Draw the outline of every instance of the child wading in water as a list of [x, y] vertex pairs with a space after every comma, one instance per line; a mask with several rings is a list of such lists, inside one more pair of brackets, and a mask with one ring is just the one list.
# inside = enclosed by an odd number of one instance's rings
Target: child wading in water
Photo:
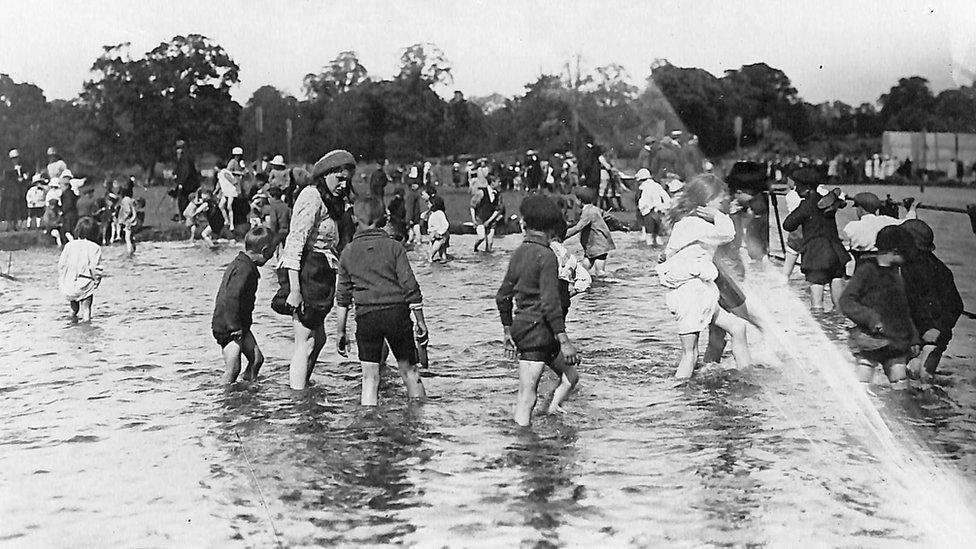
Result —
[[588, 188], [582, 188], [577, 193], [584, 204], [578, 223], [574, 226], [568, 229], [566, 239], [580, 233], [580, 242], [584, 249], [584, 265], [596, 277], [605, 275], [605, 266], [609, 251], [616, 249], [609, 228], [603, 217], [604, 212], [596, 204], [598, 196], [595, 190]]
[[[538, 385], [544, 368], [548, 365], [560, 374], [561, 380], [549, 408], [550, 413], [559, 411], [559, 405], [575, 383], [575, 367], [581, 362], [577, 352], [565, 331], [564, 311], [560, 301], [558, 260], [549, 245], [549, 235], [554, 231], [562, 217], [559, 207], [550, 199], [541, 195], [530, 195], [523, 200], [520, 209], [525, 236], [522, 244], [512, 255], [506, 274], [496, 296], [496, 303], [504, 330], [504, 344], [506, 357], [518, 360], [519, 386], [514, 418], [519, 425], [526, 426], [531, 424], [531, 415], [537, 400]], [[565, 364], [565, 371], [559, 372], [560, 364]]]
[[904, 263], [904, 256], [914, 248], [913, 237], [901, 227], [889, 226], [880, 230], [876, 238], [877, 256], [862, 259], [839, 301], [840, 308], [857, 326], [851, 330], [851, 342], [858, 360], [857, 375], [862, 382], [872, 381], [876, 367], [880, 364], [892, 385], [892, 389], [907, 389], [907, 363], [910, 355], [917, 355], [919, 340], [917, 329], [913, 323], [904, 280], [899, 272], [899, 266]]
[[746, 339], [746, 322], [719, 307], [719, 290], [715, 282], [718, 272], [713, 260], [717, 247], [733, 240], [735, 233], [734, 225], [730, 217], [721, 211], [728, 205], [729, 198], [726, 184], [710, 173], [694, 177], [683, 189], [668, 213], [669, 220], [673, 226], [671, 236], [662, 256], [665, 260], [656, 267], [662, 286], [672, 289], [666, 296], [666, 303], [678, 322], [678, 332], [682, 347], [682, 355], [676, 374], [678, 378], [692, 377], [698, 358], [698, 343], [700, 332], [712, 323], [731, 335], [733, 356], [738, 367], [748, 366], [751, 360]]
[[445, 211], [445, 203], [442, 197], [438, 195], [434, 195], [430, 197], [430, 215], [428, 219], [428, 233], [430, 241], [429, 256], [429, 261], [433, 262], [436, 258], [447, 261], [447, 251], [450, 245], [449, 224]]
[[91, 321], [93, 295], [101, 280], [102, 274], [100, 265], [101, 253], [99, 226], [92, 217], [83, 217], [78, 222], [73, 232], [77, 237], [64, 245], [59, 261], [59, 290], [69, 301], [73, 317], [81, 316], [81, 321]]
[[244, 237], [245, 249], [227, 267], [217, 293], [212, 321], [213, 336], [221, 348], [225, 365], [224, 384], [234, 383], [241, 371], [241, 355], [249, 361], [243, 376], [244, 380], [256, 380], [264, 358], [251, 330], [253, 321], [252, 317], [259, 277], [258, 266], [264, 265], [273, 254], [275, 249], [274, 235], [265, 227], [260, 226], [251, 229]]
[[421, 290], [411, 269], [404, 246], [391, 238], [381, 227], [385, 214], [385, 208], [381, 199], [371, 197], [357, 200], [354, 205], [353, 213], [358, 229], [352, 240], [341, 253], [337, 278], [336, 296], [337, 316], [337, 351], [344, 357], [347, 353], [346, 325], [349, 305], [356, 303], [356, 339], [362, 371], [361, 405], [373, 406], [377, 404], [383, 346], [386, 341], [397, 361], [401, 376], [410, 399], [423, 399], [426, 395], [418, 367], [419, 361], [410, 312], [417, 318], [417, 338], [425, 338], [428, 331], [423, 312]]

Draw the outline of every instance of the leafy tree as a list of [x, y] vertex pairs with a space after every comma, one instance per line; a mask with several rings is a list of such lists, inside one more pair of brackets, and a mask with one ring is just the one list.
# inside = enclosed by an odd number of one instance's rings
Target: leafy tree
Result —
[[81, 101], [89, 113], [93, 137], [88, 148], [101, 160], [110, 164], [133, 163], [141, 165], [150, 176], [157, 161], [170, 156], [174, 141], [178, 138], [189, 139], [196, 149], [223, 154], [237, 143], [240, 106], [230, 98], [229, 88], [238, 82], [238, 66], [223, 49], [202, 35], [190, 34], [164, 42], [140, 58], [132, 58], [128, 43], [105, 47], [103, 53], [92, 66], [93, 79], [84, 83]]
[[934, 104], [934, 98], [926, 79], [918, 76], [907, 78], [901, 78], [896, 86], [892, 87], [888, 93], [884, 94], [878, 99], [882, 107], [880, 114], [881, 121], [885, 129], [909, 131], [920, 131], [932, 128], [939, 125], [938, 121], [931, 115]]
[[332, 98], [341, 93], [347, 92], [354, 87], [366, 82], [368, 78], [368, 71], [360, 62], [356, 51], [341, 51], [318, 75], [311, 73], [305, 76], [303, 88], [307, 98], [312, 99], [321, 99]]
[[957, 89], [945, 90], [936, 97], [933, 105], [934, 115], [942, 121], [943, 129], [953, 132], [976, 133], [976, 87], [971, 86]]
[[[285, 155], [287, 147], [286, 126], [288, 118], [293, 119], [293, 136], [295, 132], [294, 123], [298, 117], [298, 100], [290, 95], [285, 95], [273, 86], [267, 85], [257, 89], [242, 110], [240, 119], [241, 139], [242, 146], [248, 151], [255, 151], [259, 153], [280, 154]], [[259, 133], [257, 129], [257, 109], [261, 107], [263, 132]]]
[[[654, 118], [666, 120], [669, 127], [683, 126], [700, 137], [700, 146], [705, 152], [712, 153], [727, 150], [734, 145], [735, 140], [732, 129], [732, 116], [727, 110], [726, 96], [728, 89], [720, 80], [703, 69], [677, 67], [668, 63], [662, 63], [652, 70], [645, 96], [645, 102], [657, 104], [653, 107], [656, 111]], [[655, 88], [659, 88], [664, 100], [664, 105], [657, 96]]]
[[405, 48], [400, 57], [400, 70], [397, 78], [402, 79], [417, 75], [423, 80], [432, 85], [453, 83], [452, 66], [441, 49], [433, 43], [418, 43]]

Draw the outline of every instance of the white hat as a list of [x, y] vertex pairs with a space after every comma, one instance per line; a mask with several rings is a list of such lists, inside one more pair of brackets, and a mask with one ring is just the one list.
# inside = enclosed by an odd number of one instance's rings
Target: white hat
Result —
[[55, 155], [57, 154], [57, 150], [53, 147], [49, 147], [47, 150], [47, 155]]
[[232, 156], [236, 156], [238, 155], [243, 156], [244, 152], [242, 147], [234, 147], [232, 150]]
[[679, 179], [675, 178], [669, 181], [668, 186], [668, 192], [675, 193], [681, 190], [684, 186], [684, 182]]
[[60, 178], [62, 179], [66, 178], [70, 179], [73, 178], [73, 173], [68, 169], [66, 169], [61, 172]]
[[269, 164], [275, 166], [282, 166], [282, 167], [286, 166], [285, 160], [284, 159], [282, 155], [278, 154], [273, 157]]
[[77, 194], [81, 188], [86, 184], [87, 178], [83, 178], [79, 179], [73, 178], [70, 182], [71, 187], [73, 191]]
[[31, 181], [32, 183], [45, 182], [45, 180], [42, 174], [40, 173], [35, 173], [33, 176]]
[[8, 155], [10, 159], [14, 159], [19, 157], [19, 151], [16, 149], [11, 149], [8, 154]]
[[644, 168], [640, 168], [636, 173], [635, 178], [638, 181], [642, 181], [646, 180], [651, 179], [651, 175], [648, 169]]

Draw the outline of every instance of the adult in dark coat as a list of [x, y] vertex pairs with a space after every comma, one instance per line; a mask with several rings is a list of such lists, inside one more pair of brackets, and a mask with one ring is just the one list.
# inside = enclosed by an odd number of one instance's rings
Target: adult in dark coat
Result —
[[744, 240], [751, 260], [758, 261], [767, 255], [769, 246], [769, 208], [768, 204], [769, 188], [765, 165], [754, 162], [737, 162], [731, 169], [726, 179], [734, 204], [731, 216], [736, 228], [736, 237], [728, 247], [737, 251]]
[[21, 220], [27, 219], [26, 196], [26, 191], [30, 184], [30, 175], [21, 163], [18, 151], [14, 149], [8, 153], [10, 165], [0, 176], [0, 221], [4, 221], [8, 230], [16, 230]]
[[383, 199], [385, 193], [385, 187], [390, 183], [390, 179], [386, 172], [389, 162], [385, 158], [379, 161], [377, 168], [370, 176], [369, 180], [370, 196]]
[[198, 190], [200, 183], [200, 175], [196, 167], [195, 162], [192, 156], [186, 149], [186, 142], [180, 139], [176, 144], [175, 186], [170, 193], [177, 200], [177, 213], [174, 217], [175, 221], [182, 219], [182, 213], [186, 208], [189, 203], [191, 194]]
[[599, 146], [588, 141], [580, 154], [580, 173], [582, 177], [584, 185], [598, 192], [600, 185], [600, 174], [602, 166], [599, 160], [602, 151]]
[[823, 285], [829, 284], [834, 305], [838, 304], [844, 289], [845, 266], [851, 257], [845, 249], [839, 236], [835, 217], [837, 209], [844, 206], [844, 202], [834, 192], [822, 197], [814, 190], [823, 182], [823, 174], [812, 168], [802, 168], [791, 174], [801, 195], [806, 191], [811, 191], [801, 203], [782, 223], [784, 231], [792, 231], [802, 227], [803, 240], [801, 247], [801, 269], [810, 285], [814, 310], [823, 309]]
[[528, 151], [526, 157], [525, 174], [526, 182], [525, 180], [526, 189], [530, 192], [538, 191], [542, 185], [544, 180], [544, 176], [538, 154], [534, 151]]

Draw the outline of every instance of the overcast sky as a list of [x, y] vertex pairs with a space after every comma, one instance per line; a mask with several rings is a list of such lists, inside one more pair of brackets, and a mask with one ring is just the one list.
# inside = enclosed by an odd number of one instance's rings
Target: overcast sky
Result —
[[627, 68], [635, 84], [642, 85], [655, 58], [665, 58], [675, 65], [701, 67], [720, 77], [724, 70], [760, 61], [785, 71], [803, 98], [813, 103], [837, 99], [854, 104], [876, 100], [903, 76], [920, 75], [929, 79], [936, 91], [962, 83], [970, 83], [976, 58], [976, 3], [969, 0], [699, 1], [591, 1], [560, 0], [344, 1], [94, 0], [88, 1], [0, 0], [0, 73], [41, 86], [49, 99], [76, 97], [103, 45], [131, 42], [135, 53], [141, 53], [178, 34], [202, 33], [222, 45], [241, 67], [241, 82], [232, 95], [243, 104], [260, 85], [270, 84], [299, 97], [303, 75], [316, 71], [342, 50], [355, 50], [372, 76], [389, 77], [395, 72], [401, 48], [420, 41], [438, 44], [453, 64], [454, 86], [468, 95], [515, 94], [542, 72], [558, 72], [567, 59], [578, 52], [590, 68], [615, 61]]

